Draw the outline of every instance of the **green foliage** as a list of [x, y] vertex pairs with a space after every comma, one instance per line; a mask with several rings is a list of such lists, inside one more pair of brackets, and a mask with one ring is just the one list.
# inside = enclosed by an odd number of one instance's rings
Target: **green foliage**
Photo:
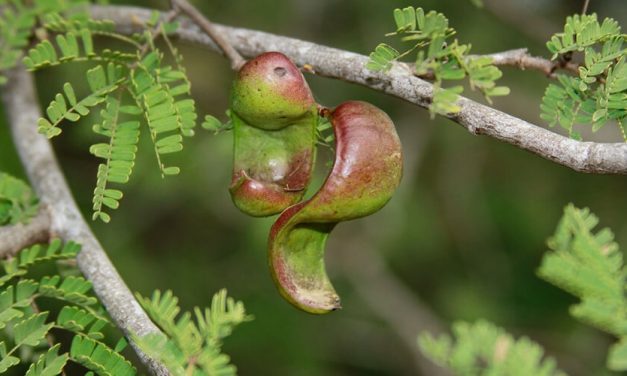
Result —
[[[72, 32], [81, 34], [86, 29], [93, 35], [101, 36], [116, 39], [134, 46], [135, 47], [141, 47], [139, 38], [129, 37], [120, 34], [115, 31], [115, 26], [114, 22], [107, 20], [94, 20], [89, 18], [69, 19], [54, 13], [53, 14], [44, 15], [43, 26], [48, 30], [55, 33], [67, 33]], [[104, 49], [102, 52], [104, 53], [111, 50]]]
[[502, 86], [496, 86], [495, 81], [502, 77], [502, 72], [494, 65], [490, 57], [474, 57], [470, 55], [470, 45], [460, 44], [457, 39], [451, 40], [456, 31], [449, 27], [448, 19], [442, 14], [432, 11], [425, 13], [422, 8], [409, 7], [394, 10], [394, 18], [396, 25], [396, 31], [386, 36], [398, 36], [404, 42], [410, 42], [410, 47], [402, 52], [384, 43], [378, 45], [370, 55], [370, 59], [366, 68], [376, 71], [388, 71], [393, 67], [392, 63], [417, 50], [415, 65], [415, 75], [434, 79], [434, 93], [433, 102], [430, 107], [431, 114], [449, 114], [459, 112], [460, 108], [456, 103], [459, 94], [463, 92], [463, 87], [459, 85], [447, 89], [442, 86], [444, 81], [468, 79], [472, 89], [479, 90], [490, 103], [493, 96], [501, 96], [509, 94], [509, 88]]
[[[598, 328], [619, 338], [618, 342], [610, 348], [607, 363], [609, 369], [615, 371], [627, 371], [627, 300], [625, 296], [627, 269], [624, 265], [622, 255], [611, 231], [607, 227], [593, 233], [600, 220], [586, 208], [580, 210], [571, 204], [566, 207], [554, 235], [548, 241], [549, 252], [544, 256], [537, 275], [582, 300], [570, 309], [571, 315], [585, 323]], [[516, 341], [501, 329], [485, 321], [474, 324], [458, 323], [453, 326], [455, 342], [447, 335], [435, 338], [428, 334], [422, 334], [419, 339], [419, 345], [424, 354], [436, 363], [460, 375], [561, 375], [551, 359], [542, 361], [543, 352], [541, 347], [525, 338]]]
[[211, 307], [203, 310], [194, 308], [195, 323], [192, 319], [192, 315], [188, 312], [179, 315], [180, 311], [178, 300], [169, 290], [162, 294], [159, 290], [153, 293], [152, 299], [144, 298], [138, 295], [138, 299], [151, 318], [163, 331], [166, 335], [154, 334], [135, 338], [136, 342], [144, 352], [164, 363], [173, 375], [233, 375], [237, 372], [235, 366], [230, 363], [230, 358], [221, 352], [223, 339], [229, 336], [235, 327], [253, 318], [246, 313], [242, 302], [237, 302], [227, 296], [226, 290], [222, 290], [213, 296]]
[[67, 330], [77, 333], [83, 333], [93, 339], [100, 340], [104, 338], [104, 334], [100, 331], [109, 321], [95, 314], [73, 306], [66, 306], [61, 309], [58, 315], [56, 323], [58, 326]]
[[32, 266], [40, 263], [55, 260], [65, 260], [75, 258], [81, 248], [77, 243], [69, 242], [64, 244], [58, 239], [53, 239], [46, 247], [38, 244], [20, 251], [15, 257], [2, 261], [2, 265], [7, 275], [12, 275], [16, 273], [20, 275], [24, 274]]
[[333, 150], [334, 146], [335, 135], [333, 130], [333, 126], [328, 118], [324, 116], [318, 116], [318, 123], [316, 127], [317, 139], [318, 139], [317, 143], [320, 145], [325, 146]]
[[92, 36], [89, 30], [84, 29], [79, 32], [70, 32], [64, 35], [57, 35], [56, 39], [56, 43], [60, 50], [61, 54], [59, 56], [53, 45], [47, 40], [42, 41], [33, 48], [29, 50], [28, 55], [23, 60], [24, 65], [29, 69], [37, 69], [52, 65], [57, 65], [65, 61], [75, 61], [81, 59], [81, 52], [79, 48], [79, 42], [83, 47], [84, 55], [83, 59], [88, 59], [96, 56], [93, 47], [93, 43]]
[[74, 361], [82, 365], [86, 368], [97, 373], [98, 375], [107, 376], [122, 376], [135, 375], [137, 370], [121, 355], [104, 344], [84, 336], [80, 335], [75, 335], [72, 341], [70, 352], [70, 358]]
[[39, 291], [42, 296], [60, 299], [86, 308], [97, 303], [97, 299], [95, 297], [86, 295], [87, 292], [91, 290], [91, 283], [82, 277], [68, 276], [64, 278], [58, 275], [43, 277], [39, 284]]
[[104, 102], [109, 94], [117, 89], [120, 84], [120, 69], [110, 63], [106, 74], [104, 68], [99, 65], [92, 69], [88, 70], [86, 75], [88, 84], [90, 89], [90, 94], [78, 102], [74, 89], [70, 83], [66, 83], [63, 88], [65, 96], [61, 93], [57, 94], [46, 110], [47, 118], [40, 118], [38, 122], [38, 129], [40, 133], [45, 134], [49, 139], [62, 133], [59, 124], [65, 120], [76, 122], [90, 113], [90, 109]]
[[[210, 131], [217, 135], [219, 133], [231, 130], [233, 127], [232, 123], [230, 120], [226, 123], [222, 123], [219, 119], [211, 115], [206, 115], [202, 123], [201, 122], [201, 127], [206, 130]], [[227, 114], [230, 118], [230, 110], [227, 110]]]
[[[47, 108], [45, 117], [38, 120], [39, 132], [51, 138], [60, 134], [64, 122], [77, 122], [92, 113], [101, 115], [93, 129], [96, 134], [105, 137], [106, 141], [90, 146], [90, 152], [103, 160], [98, 169], [93, 198], [93, 218], [108, 222], [112, 219], [106, 210], [118, 208], [124, 192], [109, 186], [128, 183], [133, 170], [142, 124], [146, 125], [153, 144], [158, 166], [162, 176], [179, 174], [178, 166], [168, 166], [163, 162], [164, 156], [183, 150], [183, 137], [193, 136], [197, 118], [195, 103], [191, 96], [191, 85], [182, 66], [182, 57], [167, 36], [177, 30], [178, 23], [161, 21], [157, 11], [145, 25], [145, 31], [130, 37], [117, 33], [113, 22], [92, 20], [84, 12], [76, 11], [76, 5], [86, 4], [85, 0], [38, 0], [33, 3], [25, 0], [10, 0], [0, 17], [0, 70], [14, 66], [37, 25], [39, 41], [25, 55], [22, 62], [31, 71], [76, 62], [95, 63], [85, 74], [89, 90], [86, 94], [77, 93], [74, 83], [65, 83], [62, 92], [56, 95]], [[96, 36], [123, 42], [121, 47], [114, 49], [100, 49], [93, 43]], [[158, 37], [162, 37], [175, 64], [171, 65], [164, 64], [165, 55], [154, 43]], [[105, 108], [98, 112], [93, 111], [102, 104]]]
[[383, 71], [388, 72], [392, 67], [392, 62], [399, 58], [400, 54], [397, 50], [387, 44], [381, 43], [375, 49], [370, 55], [370, 59], [367, 64], [367, 68], [374, 71]]
[[12, 68], [18, 63], [22, 55], [22, 51], [27, 45], [34, 32], [34, 28], [39, 18], [57, 16], [63, 12], [70, 11], [69, 19], [76, 20], [83, 18], [84, 14], [79, 10], [81, 6], [86, 4], [86, 0], [38, 0], [34, 1], [16, 0], [2, 0], [0, 10], [0, 85], [6, 83], [6, 77], [2, 76], [2, 71]]
[[439, 113], [444, 114], [451, 113], [455, 113], [460, 112], [461, 108], [457, 103], [458, 95], [463, 91], [462, 87], [458, 85], [450, 88], [446, 90], [435, 90], [433, 97], [433, 101], [430, 108], [433, 113]]
[[544, 358], [543, 350], [539, 345], [525, 337], [515, 339], [501, 328], [485, 321], [479, 321], [473, 324], [459, 322], [453, 325], [453, 338], [447, 335], [442, 335], [436, 338], [427, 333], [422, 334], [418, 341], [422, 353], [437, 364], [450, 370], [453, 374], [468, 376], [478, 375], [541, 376], [566, 375], [557, 369], [554, 360], [550, 358]]
[[555, 55], [552, 56], [553, 60], [561, 54], [574, 51], [582, 51], [586, 48], [600, 42], [603, 42], [620, 35], [621, 30], [618, 22], [610, 18], [606, 18], [602, 24], [598, 22], [597, 15], [594, 13], [589, 15], [585, 14], [581, 15], [577, 14], [567, 17], [563, 32], [554, 35], [547, 44], [547, 48]]
[[[139, 69], [133, 73], [132, 80], [134, 97], [138, 99], [138, 105], [144, 112], [154, 146], [159, 167], [163, 176], [168, 175], [175, 175], [179, 173], [179, 168], [174, 166], [166, 167], [161, 158], [167, 154], [181, 151], [183, 147], [183, 135], [192, 135], [186, 132], [192, 129], [187, 127], [184, 115], [187, 110], [194, 111], [193, 99], [190, 106], [179, 108], [176, 103], [175, 96], [188, 93], [189, 85], [185, 84], [170, 89], [169, 85], [163, 83], [162, 81], [171, 82], [177, 78], [161, 77], [161, 55], [157, 52], [150, 52], [139, 64]], [[182, 73], [178, 71], [172, 71], [168, 69], [170, 76], [176, 76], [172, 73]]]
[[21, 1], [17, 0], [9, 1], [2, 1], [2, 8], [0, 11], [0, 84], [6, 83], [6, 77], [2, 76], [1, 72], [11, 68], [18, 62], [21, 55], [21, 50], [28, 45], [28, 41], [33, 27], [36, 21], [35, 12], [23, 5]]
[[25, 346], [35, 347], [44, 341], [48, 332], [52, 327], [53, 323], [45, 323], [48, 313], [44, 312], [38, 314], [34, 313], [23, 319], [14, 321], [12, 327], [12, 331], [14, 346], [5, 352], [6, 345], [5, 341], [0, 342], [0, 356], [3, 358], [0, 361], [0, 373], [4, 373], [7, 369], [20, 363], [20, 359], [13, 356], [21, 347]]
[[8, 174], [0, 172], [0, 226], [28, 222], [30, 218], [36, 215], [39, 208], [38, 201], [30, 187], [22, 181]]
[[9, 286], [0, 293], [0, 329], [4, 328], [13, 320], [23, 317], [24, 313], [19, 309], [21, 308], [28, 307], [31, 303], [31, 298], [37, 289], [37, 284], [31, 280], [23, 280], [14, 285]]
[[32, 363], [25, 376], [54, 376], [61, 373], [69, 358], [68, 354], [58, 354], [60, 343], [50, 348], [46, 353], [41, 355], [39, 359], [34, 363]]
[[[21, 251], [13, 258], [0, 262], [5, 272], [0, 278], [0, 330], [4, 331], [0, 345], [0, 374], [23, 362], [31, 363], [26, 375], [56, 375], [62, 372], [68, 362], [76, 363], [100, 375], [135, 375], [135, 368], [118, 353], [124, 346], [116, 346], [114, 350], [100, 340], [105, 340], [103, 329], [110, 321], [102, 315], [103, 309], [92, 295], [90, 283], [81, 277], [54, 275], [34, 278], [32, 267], [46, 262], [72, 260], [80, 250], [80, 246], [74, 243], [63, 244], [58, 240], [53, 240], [48, 246], [36, 245]], [[53, 344], [49, 331], [52, 329], [63, 330], [74, 335], [68, 351], [60, 354], [61, 344]], [[64, 305], [59, 312], [39, 311], [38, 304], [39, 299], [56, 299]], [[19, 351], [20, 357], [15, 356]]]
[[28, 51], [28, 55], [23, 58], [23, 63], [28, 69], [33, 70], [54, 66], [70, 62], [96, 61], [101, 62], [111, 62], [119, 64], [128, 64], [135, 61], [137, 55], [120, 51], [113, 51], [106, 49], [98, 53], [94, 50], [93, 37], [96, 34], [103, 34], [108, 36], [117, 34], [111, 34], [101, 33], [84, 28], [84, 29], [70, 31], [64, 34], [58, 34], [54, 40], [55, 46], [49, 40], [44, 40]]
[[568, 16], [563, 32], [555, 34], [547, 44], [547, 48], [553, 53], [552, 59], [570, 60], [575, 52], [583, 53], [583, 64], [579, 68], [579, 77], [573, 77], [557, 74], [558, 84], [550, 84], [545, 91], [541, 106], [541, 117], [552, 125], [558, 124], [567, 130], [572, 138], [581, 139], [581, 135], [573, 130], [576, 124], [592, 124], [592, 132], [600, 129], [609, 121], [615, 121], [623, 137], [627, 143], [627, 133], [625, 129], [625, 118], [627, 114], [627, 49], [622, 46], [627, 36], [621, 33], [621, 28], [615, 20], [607, 17], [601, 24], [597, 19], [597, 14]]
[[619, 342], [610, 349], [608, 360], [608, 369], [627, 371], [627, 301], [625, 297], [625, 282], [627, 271], [623, 263], [623, 257], [611, 231], [605, 228], [594, 233], [593, 229], [599, 222], [598, 218], [587, 209], [578, 209], [571, 204], [565, 208], [563, 216], [553, 236], [548, 240], [548, 246], [551, 251], [546, 254], [538, 271], [540, 277], [580, 298], [581, 302], [571, 308], [570, 313], [579, 320], [619, 337]]
[[90, 153], [105, 160], [98, 166], [97, 181], [93, 199], [93, 219], [99, 218], [106, 223], [110, 221], [110, 216], [101, 209], [105, 206], [115, 210], [119, 205], [119, 200], [124, 196], [121, 190], [107, 188], [109, 183], [123, 184], [129, 181], [134, 164], [140, 133], [140, 122], [136, 120], [119, 121], [122, 115], [136, 115], [142, 111], [134, 105], [120, 106], [120, 101], [113, 97], [108, 97], [106, 107], [101, 112], [102, 123], [94, 125], [93, 131], [98, 134], [109, 138], [109, 142], [95, 144], [90, 147]]
[[23, 320], [18, 322], [13, 328], [14, 333], [15, 348], [23, 345], [32, 346], [36, 346], [44, 340], [47, 333], [52, 327], [52, 323], [45, 324], [48, 313], [43, 311], [42, 313], [34, 314]]
[[[0, 21], [2, 64], [0, 70], [12, 67], [20, 58], [37, 24], [39, 41], [24, 55], [23, 62], [30, 71], [76, 62], [92, 64], [86, 72], [87, 93], [81, 93], [73, 83], [67, 82], [46, 108], [46, 117], [38, 120], [39, 132], [50, 138], [59, 135], [65, 122], [77, 122], [102, 106], [93, 132], [107, 139], [90, 147], [90, 152], [103, 161], [99, 166], [93, 201], [94, 217], [107, 222], [111, 219], [104, 208], [116, 209], [124, 193], [110, 185], [127, 183], [132, 173], [142, 125], [146, 126], [153, 143], [159, 168], [163, 176], [178, 174], [179, 167], [164, 165], [163, 157], [182, 150], [184, 137], [193, 136], [197, 118], [195, 103], [191, 96], [191, 86], [182, 64], [182, 58], [167, 36], [176, 30], [177, 24], [160, 21], [156, 11], [146, 26], [145, 32], [128, 37], [117, 33], [112, 22], [91, 20], [85, 16], [67, 16], [63, 12], [82, 0], [60, 1], [42, 0], [28, 1], [11, 0], [11, 6], [3, 7]], [[0, 328], [5, 330], [6, 338], [0, 345], [0, 373], [22, 362], [32, 361], [28, 374], [58, 374], [68, 362], [74, 362], [100, 375], [118, 375], [135, 374], [134, 367], [119, 354], [125, 343], [121, 341], [113, 350], [100, 340], [104, 340], [103, 327], [109, 322], [91, 291], [91, 283], [82, 277], [54, 275], [27, 279], [33, 266], [40, 263], [74, 258], [81, 248], [71, 243], [64, 246], [56, 239], [47, 247], [35, 246], [22, 251], [15, 257], [2, 262], [5, 273], [0, 276]], [[196, 310], [196, 323], [191, 322], [189, 314], [183, 315], [167, 333], [176, 336], [176, 341], [163, 337], [166, 344], [180, 350], [183, 357], [193, 352], [198, 360], [186, 358], [208, 374], [235, 373], [235, 368], [221, 351], [222, 340], [240, 323], [249, 319], [241, 303], [236, 303], [223, 292], [215, 296], [211, 310]], [[37, 208], [29, 190], [2, 176], [0, 183], [0, 214], [3, 221], [18, 221]], [[74, 333], [68, 353], [59, 354], [60, 346], [53, 346], [41, 355], [50, 328]], [[64, 306], [57, 314], [38, 312], [37, 299], [55, 299], [63, 302]], [[100, 49], [94, 43], [96, 35], [124, 42], [124, 48], [114, 50]], [[165, 54], [155, 46], [154, 40], [161, 36], [174, 60], [173, 66], [166, 64]], [[39, 357], [19, 359], [14, 354], [23, 347], [33, 348], [29, 352]], [[186, 342], [189, 337], [198, 341]]]

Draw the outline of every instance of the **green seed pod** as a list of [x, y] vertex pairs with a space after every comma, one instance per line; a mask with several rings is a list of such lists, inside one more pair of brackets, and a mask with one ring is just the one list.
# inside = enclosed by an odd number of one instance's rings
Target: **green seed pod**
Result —
[[244, 65], [238, 73], [233, 85], [231, 96], [231, 115], [234, 131], [234, 165], [230, 192], [234, 203], [242, 211], [252, 216], [266, 216], [276, 214], [301, 200], [310, 181], [315, 157], [316, 126], [318, 119], [317, 106], [307, 83], [297, 67], [283, 54], [276, 52], [269, 52], [258, 56]]
[[337, 223], [370, 215], [383, 207], [389, 200], [400, 182], [402, 171], [401, 145], [393, 123], [387, 115], [375, 106], [363, 102], [351, 101], [342, 104], [330, 114], [336, 140], [336, 156], [333, 168], [319, 191], [310, 199], [290, 207], [283, 212], [272, 227], [269, 238], [269, 262], [273, 278], [282, 296], [295, 306], [310, 313], [322, 314], [340, 308], [340, 300], [327, 276], [324, 263], [325, 244], [328, 236]]

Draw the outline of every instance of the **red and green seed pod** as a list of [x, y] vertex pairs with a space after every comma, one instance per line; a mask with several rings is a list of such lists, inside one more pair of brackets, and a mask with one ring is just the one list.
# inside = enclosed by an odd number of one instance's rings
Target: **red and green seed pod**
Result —
[[328, 236], [337, 223], [370, 215], [380, 209], [389, 201], [400, 182], [402, 171], [401, 145], [393, 123], [383, 111], [365, 102], [351, 101], [339, 106], [330, 114], [336, 141], [336, 156], [333, 168], [319, 191], [310, 199], [290, 207], [283, 212], [272, 227], [269, 239], [269, 262], [273, 278], [282, 296], [298, 308], [311, 313], [322, 314], [340, 308], [340, 299], [327, 276], [324, 261], [325, 244]]
[[234, 128], [234, 163], [230, 192], [235, 205], [242, 211], [252, 216], [267, 216], [279, 213], [289, 206], [301, 201], [311, 178], [315, 156], [316, 128], [318, 120], [318, 110], [309, 87], [303, 76], [295, 65], [283, 54], [276, 52], [267, 52], [248, 62], [240, 69], [234, 82], [231, 95], [231, 117]]

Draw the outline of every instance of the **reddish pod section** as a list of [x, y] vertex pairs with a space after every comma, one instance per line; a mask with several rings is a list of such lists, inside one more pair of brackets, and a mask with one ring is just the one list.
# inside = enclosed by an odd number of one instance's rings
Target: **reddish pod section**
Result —
[[240, 69], [234, 82], [231, 95], [231, 119], [234, 130], [234, 158], [232, 180], [229, 190], [234, 203], [241, 211], [252, 216], [266, 216], [276, 214], [301, 200], [310, 181], [315, 157], [316, 127], [318, 119], [317, 106], [307, 83], [297, 67], [283, 54], [276, 52], [267, 52], [248, 62]]
[[325, 244], [328, 236], [337, 223], [366, 216], [378, 211], [390, 200], [400, 181], [402, 173], [401, 145], [393, 123], [385, 113], [376, 107], [365, 102], [351, 101], [339, 106], [330, 114], [336, 140], [336, 156], [333, 168], [319, 191], [310, 199], [290, 207], [283, 212], [272, 227], [269, 239], [269, 262], [273, 278], [282, 296], [295, 306], [307, 312], [321, 314], [340, 308], [340, 299], [327, 276], [324, 261]]
[[269, 261], [273, 277], [281, 294], [295, 306], [312, 313], [324, 313], [340, 308], [340, 300], [327, 276], [324, 263], [324, 254], [327, 237], [338, 222], [364, 217], [377, 211], [387, 203], [398, 185], [402, 174], [401, 145], [392, 122], [384, 112], [368, 103], [352, 101], [344, 103], [330, 113], [336, 141], [336, 155], [333, 168], [320, 190], [309, 200], [300, 202], [310, 182], [315, 158], [316, 128], [318, 121], [317, 106], [306, 82], [297, 67], [285, 56], [274, 51], [260, 55], [243, 66], [234, 82], [231, 97], [231, 118], [234, 130], [234, 157], [232, 181], [229, 189], [235, 205], [245, 213], [254, 216], [267, 216], [282, 212], [271, 230], [269, 242]]

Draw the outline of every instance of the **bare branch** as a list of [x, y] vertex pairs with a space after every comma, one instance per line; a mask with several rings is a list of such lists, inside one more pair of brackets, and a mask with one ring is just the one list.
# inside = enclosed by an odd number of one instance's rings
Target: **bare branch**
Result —
[[[553, 61], [540, 57], [531, 56], [526, 48], [521, 48], [483, 55], [470, 55], [469, 58], [491, 57], [492, 61], [495, 66], [509, 66], [518, 68], [522, 70], [531, 69], [540, 71], [550, 78], [556, 78], [555, 70], [561, 69], [578, 74], [578, 65], [569, 61]], [[433, 70], [420, 75], [414, 73], [417, 77], [428, 80], [432, 80], [435, 78]], [[409, 70], [414, 71], [413, 64], [407, 63], [398, 63], [405, 64]]]
[[[48, 207], [50, 212], [51, 234], [67, 241], [72, 240], [82, 245], [82, 250], [77, 257], [78, 266], [87, 279], [92, 282], [94, 290], [117, 326], [130, 338], [131, 334], [141, 336], [160, 331], [148, 317], [123, 281], [102, 247], [81, 215], [54, 155], [51, 145], [45, 137], [37, 132], [37, 120], [42, 116], [36, 96], [32, 76], [20, 67], [7, 72], [8, 82], [2, 91], [2, 98], [9, 120], [15, 145], [30, 181], [42, 203]], [[130, 341], [142, 362], [156, 375], [169, 375], [168, 371], [163, 366], [147, 356]]]
[[[299, 66], [310, 65], [317, 74], [359, 84], [405, 100], [425, 108], [432, 102], [433, 85], [417, 77], [402, 63], [395, 64], [388, 74], [369, 71], [365, 66], [369, 57], [362, 55], [324, 46], [313, 43], [252, 30], [216, 25], [213, 26], [244, 56], [252, 57], [266, 51], [278, 51], [287, 55]], [[462, 111], [449, 117], [474, 134], [487, 135], [529, 151], [554, 162], [581, 172], [605, 174], [627, 174], [627, 143], [601, 143], [576, 141], [469, 99], [462, 97], [459, 102]], [[109, 19], [115, 22], [119, 31], [123, 33], [132, 33], [138, 30], [136, 20], [149, 18], [151, 11], [144, 8], [121, 6], [92, 6], [91, 11], [93, 17], [97, 19]], [[214, 51], [221, 51], [211, 39], [189, 20], [181, 19], [181, 27], [177, 34], [181, 40], [205, 46]]]
[[199, 26], [206, 34], [212, 38], [214, 42], [218, 45], [226, 57], [230, 60], [232, 69], [238, 71], [245, 62], [245, 59], [235, 50], [229, 41], [223, 37], [220, 30], [216, 29], [210, 21], [190, 3], [186, 0], [171, 0], [173, 7], [180, 9], [183, 12]]
[[554, 62], [544, 58], [540, 57], [531, 56], [526, 48], [522, 48], [485, 55], [486, 56], [492, 57], [494, 65], [501, 66], [511, 66], [519, 68], [523, 70], [530, 69], [541, 71], [547, 76], [554, 77], [554, 71], [559, 68], [578, 74], [578, 65], [571, 62], [566, 62], [562, 65], [558, 62]]
[[50, 231], [51, 221], [49, 212], [46, 207], [42, 205], [37, 215], [27, 223], [0, 227], [0, 258], [5, 258], [13, 256], [22, 249], [39, 242], [46, 242], [50, 236]]

